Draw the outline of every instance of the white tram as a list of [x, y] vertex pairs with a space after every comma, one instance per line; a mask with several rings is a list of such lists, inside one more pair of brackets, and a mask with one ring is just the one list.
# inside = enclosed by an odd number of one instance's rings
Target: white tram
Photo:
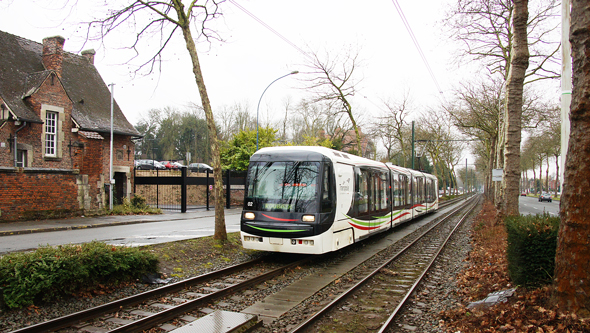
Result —
[[317, 254], [334, 251], [416, 217], [436, 210], [438, 206], [438, 185], [437, 178], [429, 174], [367, 159], [322, 147], [295, 146], [262, 148], [251, 157], [248, 171], [243, 211], [241, 219], [241, 240], [244, 248], [278, 252]]

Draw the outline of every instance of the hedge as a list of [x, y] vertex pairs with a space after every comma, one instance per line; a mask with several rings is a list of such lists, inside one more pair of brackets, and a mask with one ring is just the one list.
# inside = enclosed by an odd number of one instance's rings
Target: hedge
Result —
[[0, 258], [0, 286], [2, 290], [5, 305], [9, 308], [16, 308], [25, 307], [40, 302], [50, 301], [89, 288], [93, 288], [100, 284], [111, 284], [130, 280], [138, 278], [145, 274], [157, 271], [158, 260], [154, 255], [136, 248], [118, 247], [95, 241], [80, 245], [69, 245], [53, 247], [42, 247], [33, 252], [7, 254]]
[[516, 285], [528, 287], [535, 287], [552, 282], [554, 270], [558, 231], [560, 221], [559, 217], [552, 217], [546, 214], [529, 215], [525, 216], [507, 217], [505, 221], [508, 237], [507, 257], [508, 261], [508, 269], [510, 277]]

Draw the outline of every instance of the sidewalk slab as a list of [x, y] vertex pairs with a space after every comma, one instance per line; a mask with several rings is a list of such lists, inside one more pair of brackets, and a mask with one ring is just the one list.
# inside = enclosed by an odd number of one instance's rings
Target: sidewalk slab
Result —
[[[118, 215], [87, 217], [78, 217], [62, 219], [56, 219], [10, 222], [0, 223], [0, 236], [6, 236], [45, 232], [82, 229], [111, 226], [156, 222], [164, 222], [169, 221], [195, 219], [215, 216], [214, 208], [208, 211], [203, 209], [196, 211], [191, 211], [186, 213], [176, 212], [166, 212], [162, 214], [150, 215]], [[225, 209], [225, 215], [232, 215], [241, 214], [242, 208]]]

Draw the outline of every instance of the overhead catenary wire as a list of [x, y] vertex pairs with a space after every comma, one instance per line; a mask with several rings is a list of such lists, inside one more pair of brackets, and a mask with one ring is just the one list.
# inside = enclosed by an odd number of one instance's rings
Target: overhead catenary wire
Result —
[[440, 94], [442, 95], [443, 93], [429, 64], [423, 52], [417, 39], [414, 34], [408, 21], [405, 16], [403, 11], [397, 0], [392, 0], [394, 5], [412, 40], [423, 62]]
[[234, 0], [229, 0], [229, 1], [242, 11], [259, 23], [267, 29], [273, 33], [305, 56], [313, 60], [313, 57], [295, 44], [295, 43], [291, 42], [289, 39], [282, 35], [267, 24], [252, 13], [239, 4]]

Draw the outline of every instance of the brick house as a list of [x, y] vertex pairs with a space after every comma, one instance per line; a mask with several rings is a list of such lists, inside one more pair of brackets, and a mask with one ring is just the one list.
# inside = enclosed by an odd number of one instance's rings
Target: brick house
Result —
[[[108, 185], [110, 160], [110, 125], [111, 97], [109, 88], [102, 79], [94, 64], [94, 50], [88, 50], [76, 55], [63, 50], [65, 39], [60, 36], [45, 38], [42, 44], [0, 31], [0, 132], [0, 220], [14, 220], [83, 214], [98, 210], [108, 205]], [[128, 121], [116, 103], [114, 103], [113, 140], [113, 162], [115, 199], [120, 200], [131, 195], [134, 141], [141, 136]]]

